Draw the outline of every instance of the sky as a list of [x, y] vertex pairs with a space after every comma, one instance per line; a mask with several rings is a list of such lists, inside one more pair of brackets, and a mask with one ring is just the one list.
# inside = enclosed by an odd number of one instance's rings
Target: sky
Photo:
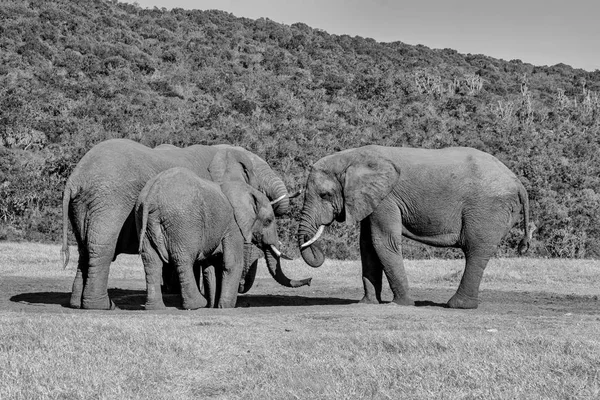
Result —
[[217, 9], [229, 12], [238, 17], [257, 19], [263, 17], [288, 25], [301, 21], [310, 27], [324, 30], [331, 34], [368, 37], [380, 42], [400, 41], [412, 45], [421, 44], [431, 48], [451, 48], [461, 53], [481, 54], [506, 60], [519, 59], [524, 62], [542, 66], [562, 63], [589, 71], [600, 70], [600, 0], [359, 0], [141, 0], [129, 1], [145, 8]]

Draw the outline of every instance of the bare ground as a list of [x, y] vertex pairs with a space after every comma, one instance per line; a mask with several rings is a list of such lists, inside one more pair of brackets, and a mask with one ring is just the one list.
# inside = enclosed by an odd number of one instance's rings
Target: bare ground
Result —
[[[268, 277], [257, 278], [255, 286], [248, 294], [239, 296], [235, 312], [254, 313], [291, 313], [311, 311], [330, 311], [343, 306], [361, 307], [357, 304], [362, 295], [362, 290], [359, 286], [348, 288], [307, 287], [293, 290], [280, 287]], [[513, 291], [485, 289], [480, 292], [480, 306], [472, 313], [504, 315], [516, 314], [542, 317], [572, 314], [595, 316], [600, 320], [600, 302], [598, 294], [562, 294], [540, 291]], [[65, 278], [55, 279], [36, 277], [7, 276], [2, 278], [0, 285], [0, 311], [43, 313], [85, 313], [91, 311], [68, 308], [72, 279]], [[143, 281], [135, 279], [110, 280], [109, 285], [109, 294], [120, 310], [106, 311], [119, 313], [144, 312], [145, 290]], [[411, 293], [416, 302], [417, 307], [429, 307], [442, 308], [447, 300], [453, 295], [454, 289], [443, 287], [411, 287]], [[164, 298], [168, 310], [158, 312], [165, 313], [188, 313], [191, 312], [179, 309], [180, 299], [178, 295], [169, 295]], [[217, 315], [224, 310], [198, 310], [194, 313], [206, 313]], [[390, 292], [385, 292], [384, 300], [391, 300]]]

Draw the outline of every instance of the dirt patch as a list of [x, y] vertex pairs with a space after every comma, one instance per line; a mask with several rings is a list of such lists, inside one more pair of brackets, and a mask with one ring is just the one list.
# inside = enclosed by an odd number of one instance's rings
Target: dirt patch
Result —
[[[249, 293], [238, 298], [237, 307], [245, 312], [293, 313], [300, 311], [306, 311], [306, 307], [315, 310], [323, 311], [344, 305], [356, 304], [362, 295], [362, 288], [326, 289], [303, 288], [293, 290], [280, 287], [273, 282], [257, 280], [257, 285]], [[545, 316], [572, 314], [583, 314], [600, 316], [600, 300], [598, 295], [581, 295], [571, 294], [563, 295], [554, 293], [483, 290], [480, 295], [480, 307], [469, 312], [487, 314], [515, 314]], [[90, 312], [86, 310], [75, 310], [68, 307], [72, 280], [22, 277], [4, 277], [0, 283], [0, 310], [5, 311], [44, 313], [73, 313]], [[145, 288], [140, 280], [112, 280], [109, 284], [109, 294], [111, 298], [123, 312], [142, 311], [145, 298]], [[412, 288], [411, 293], [416, 302], [416, 307], [445, 307], [445, 302], [454, 294], [454, 289], [446, 288]], [[179, 313], [180, 299], [179, 295], [166, 295], [165, 302], [168, 313]], [[384, 292], [384, 300], [391, 300], [390, 292]], [[218, 310], [210, 310], [211, 314], [218, 312]]]

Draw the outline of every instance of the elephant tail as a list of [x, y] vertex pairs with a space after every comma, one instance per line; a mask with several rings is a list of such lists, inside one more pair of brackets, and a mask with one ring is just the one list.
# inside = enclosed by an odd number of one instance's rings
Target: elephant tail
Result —
[[534, 223], [530, 223], [529, 216], [529, 201], [527, 192], [521, 183], [519, 191], [519, 199], [521, 203], [523, 211], [523, 225], [524, 235], [518, 246], [518, 252], [520, 255], [525, 254], [528, 250], [530, 246], [530, 240], [532, 239], [533, 233], [536, 228]]
[[139, 244], [138, 253], [142, 254], [142, 249], [146, 234], [148, 218], [148, 207], [145, 207], [143, 202], [139, 204], [139, 208], [135, 210], [136, 214], [136, 220], [139, 231], [138, 232]]
[[63, 194], [63, 202], [62, 206], [63, 220], [63, 228], [62, 247], [61, 252], [63, 264], [63, 269], [66, 269], [69, 262], [70, 254], [68, 243], [68, 228], [69, 220], [68, 216], [72, 190], [71, 187], [70, 180], [68, 180], [65, 186]]

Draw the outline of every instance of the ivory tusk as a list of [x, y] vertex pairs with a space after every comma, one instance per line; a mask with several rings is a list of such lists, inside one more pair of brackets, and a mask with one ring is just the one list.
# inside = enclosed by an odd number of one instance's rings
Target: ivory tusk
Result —
[[280, 251], [279, 250], [276, 246], [272, 245], [270, 245], [271, 249], [273, 252], [277, 257], [278, 258], [282, 258], [288, 260], [293, 260], [292, 258], [286, 255]]
[[315, 235], [309, 240], [300, 246], [301, 249], [303, 249], [311, 245], [319, 239], [323, 232], [325, 228], [325, 226], [324, 225], [320, 225]]
[[290, 195], [289, 196], [290, 199], [297, 197], [301, 194], [303, 190], [301, 189], [296, 192]]
[[271, 205], [273, 205], [279, 202], [284, 199], [287, 195], [288, 194], [283, 194], [283, 195], [276, 199], [270, 202]]

